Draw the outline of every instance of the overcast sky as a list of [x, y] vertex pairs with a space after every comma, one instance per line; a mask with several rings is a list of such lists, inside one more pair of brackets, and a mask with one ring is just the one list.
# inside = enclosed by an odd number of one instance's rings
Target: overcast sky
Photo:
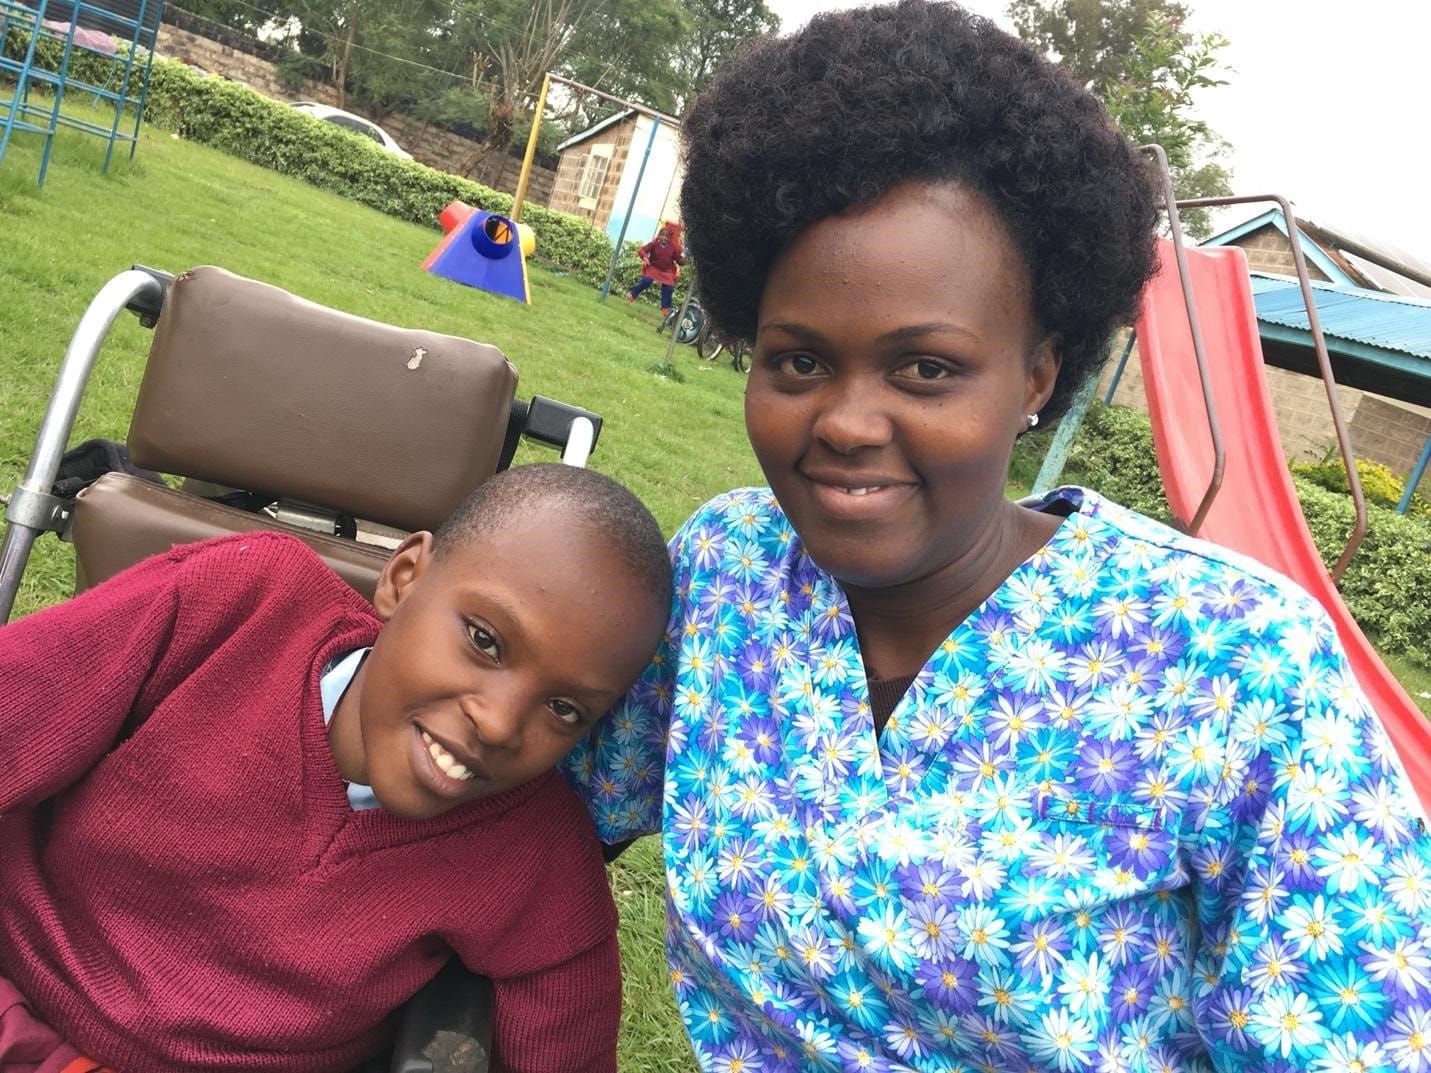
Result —
[[[1218, 32], [1231, 42], [1223, 52], [1228, 84], [1201, 95], [1199, 114], [1229, 142], [1234, 191], [1240, 194], [1283, 194], [1312, 219], [1397, 246], [1427, 262], [1431, 257], [1431, 0], [1186, 0], [1195, 30]], [[801, 24], [816, 11], [856, 5], [856, 0], [767, 0], [789, 30]], [[1008, 27], [1006, 0], [965, 0], [965, 6]], [[1238, 220], [1261, 210], [1235, 210]]]

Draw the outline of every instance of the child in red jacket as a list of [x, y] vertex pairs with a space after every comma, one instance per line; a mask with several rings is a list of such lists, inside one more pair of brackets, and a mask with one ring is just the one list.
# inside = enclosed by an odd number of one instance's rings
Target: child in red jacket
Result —
[[438, 532], [409, 535], [385, 564], [371, 605], [289, 535], [258, 531], [173, 549], [67, 601], [0, 629], [0, 1069], [38, 1073], [111, 1066], [125, 1073], [349, 1071], [391, 1041], [393, 1013], [453, 955], [495, 983], [494, 1070], [614, 1072], [621, 989], [615, 912], [588, 814], [553, 767], [635, 680], [659, 642], [670, 604], [669, 564], [659, 528], [635, 495], [595, 472], [553, 464], [522, 467], [486, 481]]
[[663, 316], [670, 311], [675, 283], [679, 275], [679, 266], [685, 264], [680, 224], [666, 221], [652, 240], [638, 248], [637, 252], [643, 264], [643, 276], [628, 290], [628, 301], [633, 301], [655, 282], [661, 284], [661, 311]]

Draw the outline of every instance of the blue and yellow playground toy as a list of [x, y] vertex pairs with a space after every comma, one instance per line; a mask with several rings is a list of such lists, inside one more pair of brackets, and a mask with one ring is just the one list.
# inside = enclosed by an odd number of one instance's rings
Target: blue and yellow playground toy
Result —
[[503, 295], [530, 304], [530, 292], [524, 259], [535, 249], [535, 235], [531, 230], [505, 217], [472, 207], [461, 201], [452, 201], [441, 211], [439, 218], [446, 235], [422, 263], [424, 270], [465, 285]]

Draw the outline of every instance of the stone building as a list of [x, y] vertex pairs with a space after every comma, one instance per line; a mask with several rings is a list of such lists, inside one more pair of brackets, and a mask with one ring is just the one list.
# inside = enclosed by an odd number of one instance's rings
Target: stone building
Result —
[[615, 242], [623, 238], [643, 242], [652, 238], [663, 219], [676, 219], [680, 177], [677, 125], [629, 110], [619, 112], [558, 145], [558, 165], [550, 203], [552, 209], [587, 219]]

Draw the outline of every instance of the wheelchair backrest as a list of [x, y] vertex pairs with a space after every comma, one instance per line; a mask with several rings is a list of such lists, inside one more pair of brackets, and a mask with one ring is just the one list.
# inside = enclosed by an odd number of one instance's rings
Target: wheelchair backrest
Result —
[[407, 531], [431, 528], [440, 523], [474, 486], [495, 473], [517, 384], [517, 372], [496, 347], [432, 332], [394, 327], [320, 306], [273, 286], [203, 266], [180, 275], [169, 290], [156, 330], [127, 438], [130, 455], [139, 466], [312, 504]]
[[177, 276], [165, 296], [127, 437], [130, 457], [140, 467], [247, 492], [281, 505], [275, 516], [238, 509], [116, 473], [103, 478], [76, 498], [71, 530], [77, 553], [77, 585], [83, 588], [173, 544], [260, 527], [290, 531], [313, 547], [350, 583], [369, 596], [387, 551], [333, 535], [332, 519], [352, 517], [405, 532], [436, 527], [470, 490], [500, 468], [518, 373], [497, 348], [447, 335], [392, 326], [343, 313], [216, 267], [199, 267]]

